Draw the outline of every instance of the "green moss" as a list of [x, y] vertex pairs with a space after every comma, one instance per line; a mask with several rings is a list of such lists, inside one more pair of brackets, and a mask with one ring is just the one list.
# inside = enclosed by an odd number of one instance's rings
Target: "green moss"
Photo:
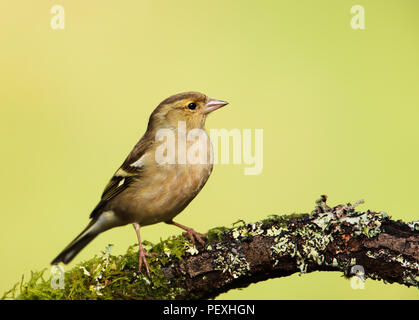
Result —
[[15, 284], [15, 286], [10, 290], [3, 295], [2, 299], [24, 299], [39, 300], [62, 299], [66, 299], [63, 291], [54, 290], [51, 286], [50, 279], [46, 280], [44, 274], [47, 269], [37, 272], [32, 272], [29, 279], [25, 284], [23, 276], [20, 283]]
[[207, 234], [208, 236], [208, 242], [213, 242], [214, 240], [218, 240], [218, 241], [222, 239], [222, 237], [223, 233], [229, 230], [228, 228], [224, 227], [216, 227], [211, 229], [210, 229]]
[[[182, 288], [174, 283], [167, 280], [160, 268], [169, 262], [169, 257], [180, 259], [185, 253], [189, 245], [183, 236], [170, 238], [155, 245], [148, 242], [143, 243], [150, 247], [149, 252], [159, 253], [156, 257], [147, 257], [150, 268], [151, 280], [143, 273], [138, 272], [138, 245], [129, 246], [126, 255], [114, 256], [110, 254], [111, 246], [100, 256], [96, 256], [90, 260], [81, 263], [64, 273], [64, 289], [53, 289], [51, 282], [52, 277], [45, 279], [45, 269], [39, 272], [32, 272], [28, 281], [17, 286], [5, 294], [2, 298], [39, 300], [48, 299], [173, 299], [181, 294]], [[176, 279], [177, 283], [183, 279]]]
[[292, 214], [278, 216], [280, 215], [269, 215], [268, 218], [261, 221], [262, 224], [267, 226], [275, 224], [281, 227], [286, 227], [287, 225], [290, 221], [299, 219], [305, 216], [307, 216], [308, 215], [303, 213], [301, 214], [294, 213]]

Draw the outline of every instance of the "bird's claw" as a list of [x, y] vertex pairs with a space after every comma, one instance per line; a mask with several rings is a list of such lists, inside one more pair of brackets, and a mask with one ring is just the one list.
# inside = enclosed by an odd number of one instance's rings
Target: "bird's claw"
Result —
[[158, 255], [155, 253], [148, 253], [144, 248], [140, 248], [139, 251], [139, 258], [138, 269], [140, 273], [141, 271], [143, 262], [146, 270], [146, 272], [149, 278], [151, 278], [151, 276], [149, 266], [146, 257], [154, 257]]
[[183, 233], [183, 234], [185, 237], [188, 236], [193, 244], [195, 244], [195, 239], [202, 245], [203, 245], [204, 247], [205, 243], [202, 239], [203, 238], [207, 238], [209, 237], [205, 234], [203, 234], [199, 233], [192, 229], [190, 229]]

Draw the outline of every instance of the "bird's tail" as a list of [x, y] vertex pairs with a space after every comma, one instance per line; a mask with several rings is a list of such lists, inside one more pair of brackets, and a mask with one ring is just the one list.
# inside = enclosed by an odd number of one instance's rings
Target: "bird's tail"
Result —
[[85, 229], [65, 248], [51, 263], [52, 265], [57, 264], [60, 262], [67, 264], [89, 243], [98, 235], [97, 228], [94, 227], [97, 220], [93, 219]]

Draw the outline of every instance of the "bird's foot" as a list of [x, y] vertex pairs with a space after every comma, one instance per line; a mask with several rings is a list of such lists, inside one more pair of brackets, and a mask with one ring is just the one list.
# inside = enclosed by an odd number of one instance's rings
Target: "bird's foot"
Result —
[[186, 232], [182, 234], [186, 237], [187, 236], [189, 237], [193, 245], [194, 243], [195, 245], [195, 239], [202, 245], [203, 245], [204, 247], [205, 243], [202, 239], [203, 238], [208, 238], [208, 236], [197, 232], [193, 229], [180, 224], [171, 220], [170, 221], [166, 221], [167, 224], [171, 224], [176, 226], [186, 231]]
[[195, 239], [202, 245], [203, 245], [204, 247], [205, 243], [202, 239], [203, 238], [208, 238], [208, 236], [207, 235], [196, 232], [194, 229], [190, 228], [184, 229], [187, 231], [182, 234], [186, 237], [187, 236], [188, 236], [193, 244], [195, 244]]
[[149, 266], [147, 261], [146, 257], [153, 257], [158, 255], [155, 253], [149, 253], [141, 246], [140, 245], [139, 252], [139, 258], [138, 269], [140, 273], [141, 271], [143, 262], [147, 273], [148, 277], [151, 278]]

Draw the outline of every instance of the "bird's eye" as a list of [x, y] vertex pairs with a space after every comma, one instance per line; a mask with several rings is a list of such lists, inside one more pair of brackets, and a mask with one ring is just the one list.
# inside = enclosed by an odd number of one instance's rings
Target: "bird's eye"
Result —
[[194, 103], [190, 103], [189, 102], [188, 107], [190, 110], [195, 110], [196, 108], [196, 104]]

